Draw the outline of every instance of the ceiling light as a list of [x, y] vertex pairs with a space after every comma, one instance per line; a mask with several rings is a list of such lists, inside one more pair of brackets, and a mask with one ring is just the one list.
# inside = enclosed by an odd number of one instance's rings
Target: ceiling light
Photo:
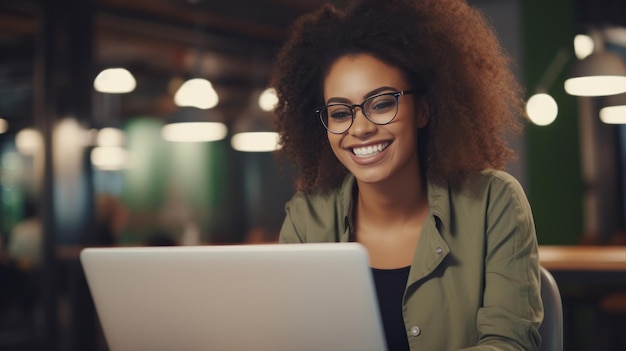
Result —
[[595, 52], [576, 64], [569, 79], [565, 80], [564, 87], [567, 93], [571, 95], [582, 96], [607, 96], [626, 92], [626, 64], [622, 58], [615, 54], [604, 50], [604, 51]]
[[274, 151], [280, 148], [279, 141], [279, 135], [275, 132], [246, 132], [244, 133], [238, 133], [234, 135], [231, 140], [231, 146], [236, 150], [244, 152], [269, 152]]
[[117, 128], [110, 127], [106, 127], [99, 130], [97, 134], [97, 146], [122, 146], [125, 140], [125, 136], [123, 131]]
[[199, 78], [194, 78], [183, 83], [175, 94], [174, 99], [177, 106], [184, 107], [195, 107], [201, 109], [209, 109], [214, 107], [219, 103], [219, 98], [217, 93], [210, 82], [208, 80]]
[[545, 126], [554, 122], [558, 114], [558, 106], [553, 97], [548, 94], [540, 93], [530, 97], [527, 103], [526, 108], [527, 113], [531, 121], [538, 126]]
[[626, 124], [626, 94], [620, 94], [618, 95], [614, 95], [607, 97], [604, 100], [607, 105], [600, 109], [599, 114], [601, 121], [607, 124]]
[[271, 152], [277, 150], [282, 146], [279, 143], [279, 135], [275, 131], [271, 122], [269, 114], [257, 110], [237, 120], [233, 128], [233, 136], [231, 139], [231, 145], [235, 150], [245, 152]]
[[99, 92], [106, 93], [125, 93], [132, 92], [136, 86], [136, 81], [132, 74], [127, 70], [123, 68], [110, 68], [104, 70], [98, 74], [94, 81], [94, 89]]
[[221, 140], [225, 138], [227, 134], [227, 128], [223, 123], [213, 122], [186, 122], [182, 123], [170, 123], [164, 126], [163, 127], [161, 132], [164, 139], [173, 142], [207, 142]]
[[275, 88], [266, 88], [260, 95], [258, 101], [259, 107], [264, 111], [268, 112], [273, 111], [276, 106], [278, 102], [278, 99]]
[[195, 107], [183, 107], [176, 111], [170, 120], [161, 128], [161, 135], [165, 140], [173, 142], [205, 142], [216, 141], [224, 139], [228, 132], [227, 126], [222, 122], [222, 118], [218, 111], [214, 110], [208, 111], [202, 110]]
[[39, 148], [43, 145], [43, 139], [38, 130], [27, 128], [22, 130], [17, 133], [15, 142], [17, 148], [20, 153], [26, 155], [30, 155], [36, 153]]
[[601, 121], [607, 124], [626, 124], [626, 104], [621, 106], [611, 106], [605, 107], [600, 110], [600, 117]]
[[576, 57], [580, 60], [582, 60], [590, 55], [594, 52], [594, 40], [588, 35], [580, 34], [575, 36], [574, 41], [574, 49]]
[[8, 121], [2, 118], [0, 118], [0, 134], [6, 133], [8, 129]]
[[90, 156], [92, 164], [97, 168], [101, 170], [118, 170], [122, 169], [127, 165], [128, 161], [128, 153], [124, 148], [115, 146], [109, 146], [105, 147], [97, 147], [92, 150]]

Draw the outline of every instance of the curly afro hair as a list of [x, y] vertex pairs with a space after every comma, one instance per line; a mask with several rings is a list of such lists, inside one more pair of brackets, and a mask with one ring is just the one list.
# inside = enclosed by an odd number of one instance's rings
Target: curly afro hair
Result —
[[370, 54], [387, 63], [403, 69], [415, 89], [424, 89], [430, 112], [430, 120], [427, 126], [419, 131], [419, 155], [423, 171], [430, 181], [458, 188], [487, 168], [503, 169], [506, 162], [516, 156], [507, 144], [507, 133], [519, 132], [524, 115], [522, 90], [511, 69], [512, 61], [501, 47], [494, 31], [482, 14], [463, 0], [364, 0], [343, 11], [329, 4], [312, 13], [302, 16], [295, 22], [285, 43], [278, 53], [274, 68], [271, 84], [277, 91], [279, 102], [275, 110], [277, 117], [276, 125], [282, 146], [280, 153], [297, 166], [296, 189], [304, 191], [327, 190], [339, 185], [348, 171], [335, 157], [330, 147], [325, 129], [314, 112], [316, 108], [324, 104], [323, 81], [332, 63], [342, 56], [361, 53]]

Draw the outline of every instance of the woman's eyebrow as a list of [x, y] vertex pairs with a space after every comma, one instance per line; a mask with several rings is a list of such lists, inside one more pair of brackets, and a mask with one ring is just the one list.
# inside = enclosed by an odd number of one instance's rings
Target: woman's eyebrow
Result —
[[373, 90], [364, 95], [363, 98], [364, 100], [370, 97], [383, 92], [390, 91], [396, 92], [398, 89], [388, 86], [382, 86], [384, 87], [380, 87]]
[[[375, 89], [367, 93], [363, 96], [363, 100], [380, 93], [388, 91], [399, 91], [396, 88], [388, 86], [384, 86]], [[337, 103], [350, 104], [352, 103], [349, 99], [341, 97], [332, 97], [327, 100], [327, 104], [333, 103]]]
[[331, 97], [331, 98], [327, 100], [327, 104], [335, 103], [350, 104], [351, 102], [350, 100], [345, 98], [339, 97]]

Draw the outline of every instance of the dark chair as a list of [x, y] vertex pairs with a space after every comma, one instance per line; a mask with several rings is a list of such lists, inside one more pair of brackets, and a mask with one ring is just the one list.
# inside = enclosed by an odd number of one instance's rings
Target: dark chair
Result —
[[540, 267], [541, 283], [541, 296], [543, 301], [544, 311], [544, 318], [539, 330], [542, 340], [539, 351], [563, 351], [563, 314], [561, 297], [559, 289], [555, 280], [550, 272], [545, 267]]

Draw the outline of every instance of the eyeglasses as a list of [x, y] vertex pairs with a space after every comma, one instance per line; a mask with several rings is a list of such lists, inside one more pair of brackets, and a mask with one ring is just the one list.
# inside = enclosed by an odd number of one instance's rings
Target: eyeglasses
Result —
[[333, 103], [317, 109], [316, 112], [325, 128], [330, 132], [334, 134], [341, 134], [345, 132], [352, 126], [355, 116], [355, 108], [359, 107], [366, 118], [371, 122], [377, 125], [386, 125], [393, 121], [397, 114], [399, 101], [399, 96], [415, 93], [414, 89], [405, 91], [381, 93], [370, 97], [366, 99], [360, 104], [353, 105], [341, 103]]

